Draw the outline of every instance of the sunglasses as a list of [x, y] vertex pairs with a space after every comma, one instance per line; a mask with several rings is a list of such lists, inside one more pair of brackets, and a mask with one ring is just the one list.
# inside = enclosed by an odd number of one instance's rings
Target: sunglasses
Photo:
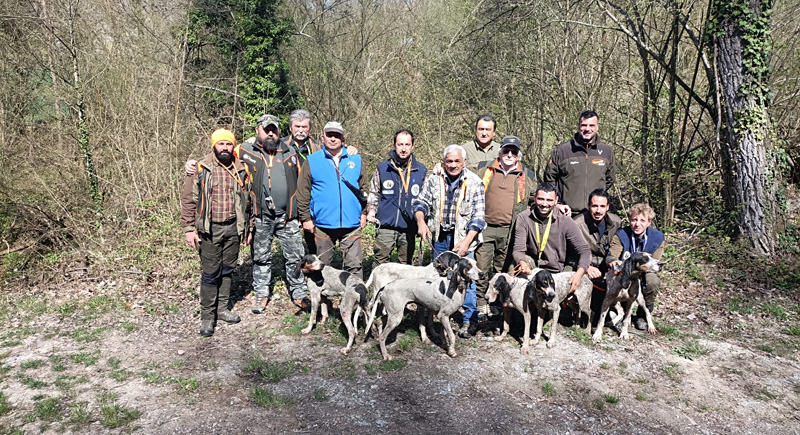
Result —
[[342, 139], [343, 137], [344, 136], [340, 133], [330, 131], [332, 132], [325, 132], [325, 134], [327, 137], [334, 138]]
[[509, 153], [516, 156], [519, 154], [519, 149], [515, 148], [503, 148], [501, 152], [502, 155], [509, 154]]

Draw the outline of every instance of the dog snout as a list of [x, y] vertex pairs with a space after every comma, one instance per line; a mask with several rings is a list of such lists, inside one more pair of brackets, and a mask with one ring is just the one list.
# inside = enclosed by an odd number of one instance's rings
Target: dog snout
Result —
[[656, 263], [658, 264], [657, 265], [659, 269], [659, 270], [663, 270], [664, 268], [664, 263], [660, 261]]
[[479, 269], [478, 274], [479, 279], [484, 279], [485, 275], [482, 271], [480, 271]]
[[556, 295], [555, 291], [548, 289], [545, 293], [545, 298], [547, 302], [552, 302]]

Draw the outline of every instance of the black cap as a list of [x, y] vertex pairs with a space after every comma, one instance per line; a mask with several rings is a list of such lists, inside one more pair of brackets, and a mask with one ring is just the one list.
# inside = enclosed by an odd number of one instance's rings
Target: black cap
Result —
[[502, 147], [509, 147], [507, 146], [516, 147], [517, 149], [521, 149], [521, 144], [520, 139], [515, 136], [505, 136], [502, 140]]

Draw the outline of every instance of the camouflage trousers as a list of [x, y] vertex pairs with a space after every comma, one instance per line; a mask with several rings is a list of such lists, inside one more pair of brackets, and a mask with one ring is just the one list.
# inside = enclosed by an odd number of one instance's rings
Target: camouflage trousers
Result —
[[300, 227], [297, 218], [284, 223], [284, 215], [273, 218], [265, 217], [256, 218], [251, 249], [253, 260], [253, 285], [256, 295], [271, 298], [273, 285], [272, 269], [272, 243], [273, 237], [277, 238], [282, 250], [285, 261], [285, 283], [291, 299], [301, 299], [307, 295], [307, 289], [304, 276], [295, 279], [293, 273], [304, 252]]

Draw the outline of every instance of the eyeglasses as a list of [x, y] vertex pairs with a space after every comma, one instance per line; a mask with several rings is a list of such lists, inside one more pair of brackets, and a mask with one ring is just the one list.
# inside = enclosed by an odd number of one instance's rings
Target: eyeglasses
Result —
[[519, 149], [515, 148], [505, 148], [501, 150], [501, 153], [502, 155], [509, 154], [509, 153], [515, 156], [517, 156], [519, 153]]
[[344, 136], [340, 133], [331, 131], [332, 132], [325, 132], [325, 136], [329, 137], [330, 138], [337, 138], [341, 140], [343, 137]]

